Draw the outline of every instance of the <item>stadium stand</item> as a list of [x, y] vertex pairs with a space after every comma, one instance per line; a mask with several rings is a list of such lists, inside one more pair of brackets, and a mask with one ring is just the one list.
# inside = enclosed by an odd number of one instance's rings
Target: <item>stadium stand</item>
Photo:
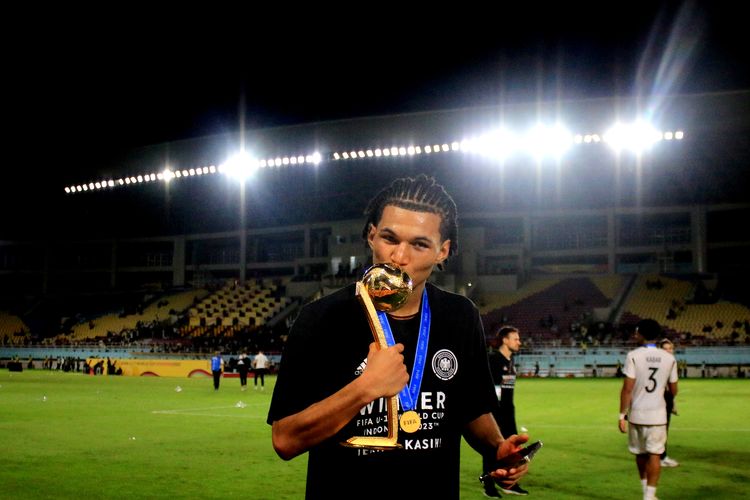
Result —
[[24, 323], [22, 319], [15, 315], [5, 311], [0, 311], [0, 342], [4, 345], [22, 345], [28, 342], [29, 327]]
[[621, 323], [625, 325], [633, 325], [641, 319], [648, 318], [656, 320], [664, 327], [670, 337], [684, 344], [707, 345], [746, 343], [750, 340], [750, 309], [743, 304], [721, 301], [711, 304], [694, 303], [696, 285], [693, 281], [658, 275], [643, 275], [638, 278], [630, 297], [625, 303]]
[[177, 321], [178, 315], [185, 311], [195, 300], [203, 297], [209, 293], [206, 289], [196, 289], [177, 293], [161, 297], [140, 310], [137, 314], [125, 315], [120, 311], [106, 314], [93, 318], [88, 321], [75, 325], [69, 335], [62, 334], [54, 340], [58, 341], [85, 342], [121, 334], [128, 331], [137, 329], [140, 323], [151, 323], [166, 320]]
[[581, 326], [585, 326], [592, 317], [592, 311], [596, 308], [605, 308], [612, 302], [590, 278], [566, 278], [558, 280], [532, 282], [514, 295], [514, 301], [505, 306], [493, 310], [484, 314], [483, 319], [486, 334], [491, 337], [501, 324], [512, 324], [520, 329], [524, 334], [524, 338], [529, 339], [534, 343], [560, 342], [568, 340], [581, 333]]
[[283, 296], [280, 288], [276, 285], [266, 285], [256, 282], [248, 282], [240, 284], [234, 280], [229, 280], [222, 288], [193, 305], [188, 312], [189, 323], [181, 329], [181, 335], [191, 337], [209, 334], [214, 336], [225, 335], [231, 335], [243, 329], [259, 327], [268, 323], [277, 315], [286, 309], [293, 302], [290, 298]]

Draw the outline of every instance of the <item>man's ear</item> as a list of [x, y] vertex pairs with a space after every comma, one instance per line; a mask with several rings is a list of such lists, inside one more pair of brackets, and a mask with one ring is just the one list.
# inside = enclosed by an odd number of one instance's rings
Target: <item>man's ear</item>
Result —
[[451, 244], [450, 240], [445, 240], [441, 245], [437, 256], [436, 257], [435, 265], [439, 271], [444, 271], [445, 265], [444, 263], [448, 256], [450, 252], [450, 244]]
[[369, 246], [371, 250], [373, 247], [373, 243], [374, 239], [377, 229], [375, 225], [371, 223], [370, 222], [367, 236], [367, 240], [368, 246]]
[[442, 264], [448, 258], [450, 251], [451, 243], [451, 239], [446, 239], [448, 240], [443, 241], [440, 247], [438, 255], [436, 264]]

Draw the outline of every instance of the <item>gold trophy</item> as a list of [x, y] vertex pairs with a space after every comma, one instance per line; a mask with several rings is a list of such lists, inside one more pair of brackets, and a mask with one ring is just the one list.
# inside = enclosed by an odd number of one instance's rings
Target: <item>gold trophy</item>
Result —
[[[384, 331], [378, 318], [377, 311], [391, 312], [397, 309], [405, 304], [412, 291], [413, 284], [408, 274], [396, 267], [386, 264], [378, 264], [369, 268], [364, 274], [363, 279], [356, 284], [356, 295], [366, 312], [371, 331], [375, 341], [380, 349], [384, 349], [388, 347]], [[398, 395], [387, 398], [388, 436], [358, 436], [352, 437], [342, 443], [344, 446], [382, 450], [396, 449], [402, 447], [398, 442]]]

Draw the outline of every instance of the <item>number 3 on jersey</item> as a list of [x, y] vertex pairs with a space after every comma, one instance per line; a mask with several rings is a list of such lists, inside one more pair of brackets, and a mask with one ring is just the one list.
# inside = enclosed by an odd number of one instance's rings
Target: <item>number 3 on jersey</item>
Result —
[[649, 386], [644, 389], [649, 393], [651, 393], [656, 389], [657, 383], [656, 379], [654, 378], [659, 368], [657, 367], [649, 367], [649, 369], [651, 373], [649, 376]]

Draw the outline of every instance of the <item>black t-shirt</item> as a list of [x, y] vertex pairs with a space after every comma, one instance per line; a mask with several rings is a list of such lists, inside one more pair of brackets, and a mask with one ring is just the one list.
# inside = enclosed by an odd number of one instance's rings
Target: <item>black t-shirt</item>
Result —
[[501, 377], [499, 384], [501, 388], [500, 405], [501, 408], [512, 408], [514, 405], [513, 398], [516, 379], [516, 375], [517, 375], [513, 356], [509, 359], [500, 353], [499, 359], [501, 366]]
[[505, 358], [500, 352], [495, 349], [491, 349], [488, 353], [488, 359], [489, 363], [490, 371], [494, 384], [499, 386], [502, 381], [502, 372], [503, 364], [500, 358]]
[[244, 357], [246, 358], [240, 358], [237, 362], [237, 367], [240, 373], [247, 373], [249, 369], [249, 362], [248, 358]]
[[[346, 448], [339, 444], [352, 436], [387, 435], [386, 400], [381, 398], [364, 407], [357, 416], [335, 436], [310, 450], [308, 464], [307, 498], [329, 498], [343, 496], [350, 498], [388, 497], [393, 498], [459, 498], [460, 438], [466, 424], [483, 414], [491, 412], [496, 401], [487, 362], [482, 325], [477, 308], [465, 297], [446, 292], [427, 284], [432, 319], [423, 380], [416, 408], [422, 419], [422, 428], [411, 435], [399, 430], [399, 441], [403, 449], [380, 451]], [[373, 340], [364, 310], [357, 301], [353, 284], [303, 308], [293, 326], [284, 352], [268, 418], [268, 423], [296, 413], [336, 392], [360, 375], [365, 366], [369, 345]], [[405, 344], [405, 360], [410, 374], [414, 359], [420, 315], [411, 320], [391, 321], [394, 337]]]

